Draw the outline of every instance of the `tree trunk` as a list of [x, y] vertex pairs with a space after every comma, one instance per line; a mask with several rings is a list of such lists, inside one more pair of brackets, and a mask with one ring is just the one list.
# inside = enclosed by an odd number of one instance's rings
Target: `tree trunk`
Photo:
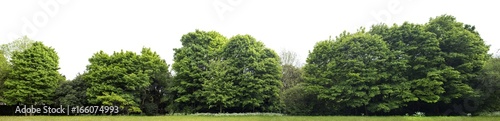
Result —
[[220, 105], [219, 108], [219, 113], [222, 113], [222, 105]]

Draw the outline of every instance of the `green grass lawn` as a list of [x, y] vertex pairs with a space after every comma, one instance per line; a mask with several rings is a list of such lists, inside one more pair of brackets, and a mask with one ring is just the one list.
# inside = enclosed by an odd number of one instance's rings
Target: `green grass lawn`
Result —
[[1, 116], [0, 121], [500, 121], [500, 117], [423, 117], [401, 116], [380, 117], [356, 116]]

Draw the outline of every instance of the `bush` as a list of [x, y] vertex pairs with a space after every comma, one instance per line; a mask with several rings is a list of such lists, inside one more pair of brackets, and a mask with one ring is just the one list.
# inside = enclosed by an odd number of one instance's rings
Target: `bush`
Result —
[[156, 115], [158, 111], [158, 105], [154, 103], [145, 103], [143, 109], [142, 109], [144, 114], [149, 115]]
[[479, 113], [479, 116], [500, 116], [500, 111], [495, 111], [497, 112], [485, 112]]
[[313, 106], [311, 105], [310, 105], [313, 98], [316, 98], [310, 94], [306, 92], [304, 86], [300, 85], [298, 85], [284, 91], [282, 97], [283, 101], [284, 99], [285, 107], [285, 113], [292, 115], [307, 115], [311, 114], [313, 110]]

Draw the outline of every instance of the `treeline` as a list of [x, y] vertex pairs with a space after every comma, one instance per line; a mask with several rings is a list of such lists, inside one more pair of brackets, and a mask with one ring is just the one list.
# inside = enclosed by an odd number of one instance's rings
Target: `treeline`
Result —
[[155, 52], [148, 48], [143, 48], [141, 52], [121, 51], [110, 54], [101, 51], [96, 53], [91, 57], [84, 73], [71, 80], [66, 80], [64, 76], [58, 73], [59, 66], [57, 53], [53, 48], [25, 37], [1, 46], [0, 65], [0, 101], [8, 105], [65, 105], [76, 106], [109, 105], [119, 106], [122, 114], [162, 115], [176, 113], [199, 113], [203, 112], [216, 113], [274, 112], [295, 115], [400, 115], [424, 112], [429, 115], [462, 115], [469, 113], [500, 111], [500, 82], [500, 59], [487, 54], [488, 47], [473, 26], [457, 22], [453, 16], [441, 15], [424, 24], [405, 23], [391, 26], [383, 24], [374, 25], [368, 30], [361, 28], [355, 33], [344, 32], [335, 38], [318, 42], [310, 53], [304, 66], [298, 63], [297, 56], [293, 51], [284, 51], [278, 54], [250, 35], [238, 35], [228, 38], [214, 31], [204, 31], [198, 30], [183, 35], [181, 39], [182, 47], [174, 49], [174, 63], [170, 65]]

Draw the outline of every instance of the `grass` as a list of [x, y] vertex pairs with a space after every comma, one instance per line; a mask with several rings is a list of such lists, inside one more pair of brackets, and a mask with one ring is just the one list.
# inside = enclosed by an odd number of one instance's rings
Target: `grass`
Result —
[[499, 121], [500, 117], [435, 117], [424, 117], [402, 116], [382, 116], [378, 117], [360, 116], [1, 116], [0, 121]]

